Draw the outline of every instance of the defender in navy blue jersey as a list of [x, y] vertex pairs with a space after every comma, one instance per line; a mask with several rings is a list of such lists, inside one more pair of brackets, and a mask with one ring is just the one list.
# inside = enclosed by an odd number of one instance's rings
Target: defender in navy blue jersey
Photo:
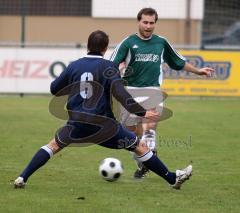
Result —
[[[176, 189], [180, 189], [182, 183], [190, 177], [192, 172], [192, 165], [183, 170], [176, 170], [176, 172], [170, 172], [157, 156], [156, 157], [143, 141], [139, 141], [135, 134], [122, 126], [115, 118], [111, 108], [111, 95], [113, 95], [128, 111], [146, 119], [150, 119], [155, 121], [159, 119], [158, 113], [154, 109], [146, 111], [143, 107], [136, 103], [132, 97], [125, 89], [120, 76], [119, 71], [113, 62], [103, 59], [103, 56], [107, 49], [109, 41], [107, 35], [102, 31], [96, 31], [91, 33], [88, 39], [88, 52], [87, 56], [71, 63], [51, 85], [51, 93], [55, 96], [51, 102], [50, 107], [50, 111], [56, 116], [63, 118], [68, 113], [68, 119], [66, 125], [57, 131], [54, 139], [44, 146], [35, 154], [30, 162], [14, 183], [15, 188], [24, 188], [29, 177], [49, 160], [51, 156], [67, 146], [74, 145], [82, 146], [90, 143], [100, 145], [108, 148], [119, 149], [123, 148], [136, 154], [141, 162], [148, 168], [163, 178]], [[67, 105], [67, 111], [64, 110], [65, 103], [58, 100], [65, 96], [68, 96]]]

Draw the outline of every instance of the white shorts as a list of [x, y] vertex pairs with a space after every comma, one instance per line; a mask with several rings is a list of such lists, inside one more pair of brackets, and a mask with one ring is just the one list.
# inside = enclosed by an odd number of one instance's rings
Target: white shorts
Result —
[[[135, 101], [139, 103], [143, 108], [147, 109], [151, 109], [155, 108], [155, 110], [161, 114], [163, 110], [164, 93], [161, 91], [160, 87], [126, 87], [127, 91], [131, 94]], [[128, 126], [134, 126], [141, 122], [142, 118], [134, 114], [129, 113], [124, 107], [120, 106], [120, 121], [123, 125]]]

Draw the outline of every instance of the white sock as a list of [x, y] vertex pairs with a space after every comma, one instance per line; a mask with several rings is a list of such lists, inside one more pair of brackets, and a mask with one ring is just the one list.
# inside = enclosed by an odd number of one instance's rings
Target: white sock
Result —
[[[150, 150], [155, 150], [156, 148], [156, 131], [152, 129], [144, 131], [144, 134], [143, 134], [141, 139], [144, 141]], [[148, 136], [150, 135], [151, 137]]]
[[53, 156], [53, 152], [52, 149], [51, 149], [46, 145], [42, 146], [41, 149], [43, 149], [49, 154], [50, 158]]
[[153, 152], [150, 150], [149, 150], [141, 156], [139, 156], [137, 157], [140, 162], [144, 162], [148, 160], [153, 156]]

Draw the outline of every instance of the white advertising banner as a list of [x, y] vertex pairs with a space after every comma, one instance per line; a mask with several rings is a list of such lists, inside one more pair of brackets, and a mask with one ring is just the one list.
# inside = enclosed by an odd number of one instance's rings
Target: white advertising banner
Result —
[[70, 62], [82, 57], [86, 55], [87, 51], [86, 48], [74, 49], [68, 49], [30, 48], [0, 48], [0, 93], [50, 93], [50, 84], [64, 69]]
[[151, 7], [155, 9], [158, 13], [160, 19], [186, 19], [187, 15], [187, 6], [189, 3], [190, 9], [190, 18], [197, 20], [202, 20], [204, 12], [204, 0], [189, 0], [191, 1], [185, 0], [147, 0], [149, 1], [130, 0], [132, 1], [126, 0], [115, 1], [111, 0], [92, 0], [92, 16], [95, 18], [132, 18], [136, 19], [137, 14], [142, 8], [147, 7]]

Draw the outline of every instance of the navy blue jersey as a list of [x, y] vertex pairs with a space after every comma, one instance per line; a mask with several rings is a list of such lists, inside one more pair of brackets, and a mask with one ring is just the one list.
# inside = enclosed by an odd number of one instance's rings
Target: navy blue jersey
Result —
[[103, 57], [98, 55], [87, 55], [87, 56], [73, 62], [66, 68], [56, 80], [52, 82], [51, 87], [51, 93], [57, 96], [60, 96], [64, 94], [68, 94], [69, 98], [68, 97], [67, 110], [70, 111], [74, 111], [93, 114], [98, 115], [106, 116], [112, 118], [114, 118], [112, 110], [111, 98], [111, 94], [130, 112], [141, 116], [145, 116], [145, 109], [135, 102], [129, 93], [125, 89], [118, 69], [114, 63], [108, 60], [103, 59]]
[[[110, 148], [119, 148], [134, 149], [133, 145], [137, 145], [137, 139], [135, 134], [122, 127], [115, 119], [112, 111], [111, 94], [130, 112], [140, 116], [144, 116], [146, 112], [145, 109], [140, 106], [125, 89], [118, 69], [114, 63], [108, 60], [103, 59], [102, 56], [94, 55], [87, 55], [87, 56], [71, 63], [51, 85], [51, 92], [56, 96], [61, 96], [68, 95], [68, 99], [67, 108], [69, 117], [66, 125], [57, 131], [55, 139], [58, 144], [62, 148], [70, 144], [84, 145], [89, 143], [101, 145]], [[57, 103], [56, 108], [64, 106]], [[64, 114], [63, 110], [58, 114]]]

